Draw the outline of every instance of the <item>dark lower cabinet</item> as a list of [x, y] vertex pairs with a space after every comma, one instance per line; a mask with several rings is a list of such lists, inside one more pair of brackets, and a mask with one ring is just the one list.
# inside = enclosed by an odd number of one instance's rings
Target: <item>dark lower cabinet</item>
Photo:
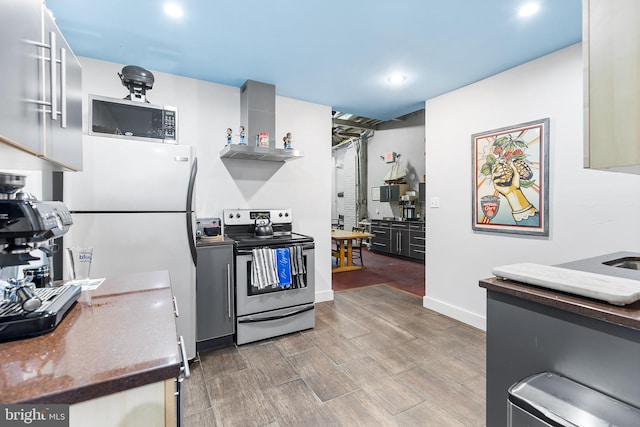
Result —
[[403, 223], [399, 222], [397, 223], [393, 223], [391, 227], [391, 253], [395, 255], [405, 256], [408, 257], [410, 253], [409, 247], [410, 239], [408, 225], [408, 223]]
[[425, 223], [410, 223], [409, 226], [410, 228], [409, 257], [420, 260], [424, 262], [426, 257], [426, 242]]
[[375, 252], [385, 254], [409, 258], [424, 262], [425, 258], [425, 238], [424, 223], [420, 222], [377, 220], [372, 220], [371, 231], [374, 236], [372, 239], [371, 250]]
[[374, 252], [383, 253], [389, 253], [391, 249], [391, 237], [390, 222], [386, 221], [381, 221], [373, 220], [371, 227], [371, 232], [374, 236], [371, 242], [371, 248]]
[[[637, 317], [638, 310], [630, 308], [623, 312], [620, 308], [589, 299], [494, 278], [479, 281], [481, 286], [487, 289], [486, 354], [486, 426], [508, 426], [508, 400], [510, 387], [516, 383], [542, 372], [553, 372], [635, 407], [640, 407], [640, 330], [636, 327], [624, 325]], [[575, 404], [575, 411], [582, 407], [586, 410], [593, 408], [593, 402], [577, 400]], [[525, 424], [533, 427], [539, 424]], [[596, 425], [587, 423], [579, 425]]]
[[232, 343], [235, 331], [234, 266], [233, 247], [230, 243], [225, 245], [199, 246], [197, 250], [196, 286], [196, 304], [197, 308], [196, 327], [196, 346], [198, 351], [213, 348]]

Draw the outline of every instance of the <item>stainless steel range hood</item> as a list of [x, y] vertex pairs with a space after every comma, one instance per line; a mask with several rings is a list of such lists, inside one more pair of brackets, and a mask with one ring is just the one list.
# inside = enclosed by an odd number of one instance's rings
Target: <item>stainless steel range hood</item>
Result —
[[[241, 124], [245, 127], [246, 145], [232, 144], [226, 146], [220, 153], [220, 158], [230, 158], [246, 160], [255, 160], [281, 162], [285, 162], [303, 157], [303, 153], [298, 150], [276, 148], [275, 121], [275, 85], [248, 80], [241, 88]], [[258, 132], [269, 132], [269, 147], [258, 147], [256, 143]]]

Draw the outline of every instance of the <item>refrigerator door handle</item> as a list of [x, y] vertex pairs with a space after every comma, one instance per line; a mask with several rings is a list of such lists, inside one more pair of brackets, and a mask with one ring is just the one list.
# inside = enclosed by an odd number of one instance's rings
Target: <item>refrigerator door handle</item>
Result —
[[187, 237], [188, 239], [191, 256], [194, 266], [197, 265], [197, 253], [194, 235], [193, 210], [193, 204], [195, 181], [197, 173], [197, 158], [194, 158], [193, 164], [192, 164], [190, 177], [187, 191], [186, 212]]
[[187, 197], [185, 210], [188, 212], [192, 212], [194, 209], [193, 203], [195, 183], [196, 179], [197, 171], [197, 158], [194, 158], [193, 163], [191, 169], [189, 181], [187, 191]]

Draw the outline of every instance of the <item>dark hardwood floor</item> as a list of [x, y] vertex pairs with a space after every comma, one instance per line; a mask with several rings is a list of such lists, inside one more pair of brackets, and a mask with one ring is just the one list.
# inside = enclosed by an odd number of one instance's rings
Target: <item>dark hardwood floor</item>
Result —
[[364, 263], [364, 268], [360, 270], [336, 273], [332, 273], [332, 289], [336, 292], [367, 286], [382, 284], [402, 290], [421, 297], [425, 296], [425, 265], [421, 263], [383, 255], [372, 252], [363, 247], [362, 250], [362, 255]]
[[266, 426], [273, 427], [296, 426], [396, 426], [479, 427], [485, 425], [485, 333], [474, 328], [423, 308], [421, 298], [385, 285], [377, 285], [336, 292], [334, 301], [318, 303], [315, 329], [241, 346], [235, 346], [200, 354], [199, 359], [191, 363], [192, 377], [184, 382], [184, 411], [186, 427], [224, 426]]

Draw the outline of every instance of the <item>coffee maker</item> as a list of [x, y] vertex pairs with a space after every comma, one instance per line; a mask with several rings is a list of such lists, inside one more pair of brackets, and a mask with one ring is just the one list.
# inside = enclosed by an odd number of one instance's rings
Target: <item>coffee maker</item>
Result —
[[416, 213], [415, 201], [416, 199], [416, 191], [407, 191], [406, 194], [401, 196], [401, 200], [402, 216], [403, 220], [408, 221], [414, 221], [418, 219]]
[[[29, 194], [20, 191], [26, 183], [26, 176], [6, 173], [0, 173], [0, 341], [39, 335], [54, 329], [80, 295], [81, 287], [77, 285], [65, 285], [53, 288], [49, 279], [49, 258], [55, 249], [51, 242], [56, 238], [65, 234], [73, 223], [69, 210], [62, 202], [39, 201]], [[31, 262], [36, 262], [35, 268], [27, 268], [34, 267]]]

